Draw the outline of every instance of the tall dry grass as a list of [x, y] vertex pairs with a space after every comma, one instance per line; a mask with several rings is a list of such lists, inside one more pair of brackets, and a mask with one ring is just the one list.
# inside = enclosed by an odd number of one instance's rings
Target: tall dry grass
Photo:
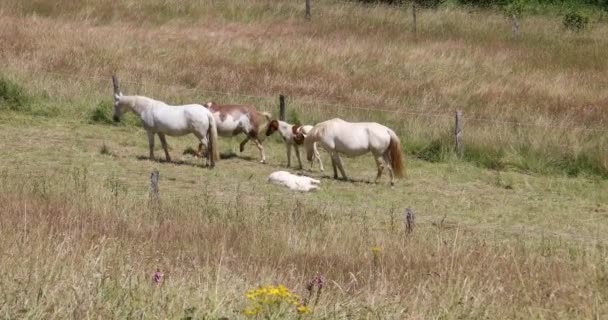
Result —
[[[399, 218], [395, 224], [383, 224], [372, 217], [387, 213], [368, 212], [369, 216], [341, 211], [333, 213], [319, 204], [274, 198], [257, 203], [248, 203], [238, 196], [227, 204], [203, 188], [199, 197], [180, 197], [179, 192], [165, 190], [161, 195], [161, 209], [156, 211], [148, 202], [145, 192], [127, 189], [118, 179], [110, 178], [101, 184], [80, 168], [50, 174], [19, 176], [16, 172], [3, 171], [0, 198], [4, 206], [0, 213], [0, 260], [4, 276], [0, 278], [0, 313], [9, 318], [125, 318], [239, 318], [246, 305], [245, 291], [261, 285], [281, 283], [302, 296], [306, 296], [306, 283], [317, 273], [328, 279], [312, 318], [390, 318], [394, 319], [461, 318], [597, 318], [606, 313], [607, 252], [603, 246], [580, 242], [564, 242], [549, 238], [529, 238], [524, 233], [509, 239], [487, 232], [447, 223], [420, 224], [408, 236]], [[158, 286], [151, 279], [157, 269], [164, 273], [164, 281]]]
[[[465, 158], [498, 169], [510, 168], [547, 173], [606, 173], [606, 134], [586, 129], [606, 128], [606, 26], [597, 23], [591, 31], [574, 35], [560, 30], [560, 21], [545, 17], [523, 18], [521, 38], [511, 38], [509, 21], [497, 13], [446, 9], [419, 12], [418, 38], [408, 32], [410, 13], [385, 6], [365, 7], [342, 1], [314, 2], [312, 23], [303, 21], [303, 6], [300, 2], [256, 0], [226, 1], [89, 1], [5, 0], [0, 3], [0, 61], [5, 94], [24, 98], [0, 111], [0, 123], [19, 121], [31, 131], [32, 117], [56, 117], [56, 126], [83, 126], [87, 123], [109, 121], [111, 87], [109, 74], [117, 72], [125, 93], [145, 94], [176, 103], [213, 100], [247, 102], [276, 113], [277, 94], [287, 94], [290, 117], [312, 123], [332, 117], [387, 123], [400, 134], [409, 153], [434, 162], [452, 157], [452, 115], [455, 110], [465, 111]], [[139, 189], [112, 174], [100, 179], [77, 169], [29, 175], [14, 167], [0, 171], [0, 313], [7, 318], [238, 318], [246, 304], [245, 292], [260, 285], [282, 283], [304, 297], [306, 284], [315, 274], [323, 274], [328, 280], [312, 318], [443, 318], [599, 318], [607, 313], [607, 253], [602, 241], [593, 241], [593, 235], [560, 238], [543, 236], [544, 228], [591, 230], [602, 218], [601, 195], [582, 202], [579, 209], [596, 212], [573, 224], [553, 222], [504, 235], [500, 232], [506, 218], [486, 202], [509, 203], [508, 184], [497, 169], [495, 180], [503, 192], [493, 198], [485, 194], [468, 206], [490, 226], [483, 229], [442, 220], [421, 219], [412, 235], [406, 236], [400, 215], [381, 209], [356, 210], [333, 201], [331, 192], [318, 198], [324, 201], [304, 201], [271, 194], [256, 199], [246, 190], [223, 192], [233, 186], [200, 186], [212, 179], [195, 182], [199, 195], [184, 194], [182, 189], [161, 189], [161, 210], [151, 208], [143, 181]], [[34, 160], [19, 155], [25, 167], [73, 160], [53, 153], [53, 144], [75, 144], [54, 152], [76, 152], [90, 140], [70, 141], [67, 133], [53, 135], [53, 126], [45, 126], [41, 138], [46, 155]], [[449, 206], [440, 199], [464, 191], [438, 188], [428, 192], [428, 209]], [[512, 213], [538, 222], [543, 217], [533, 217], [535, 204], [563, 210], [558, 200], [550, 204], [529, 199], [533, 203]], [[27, 154], [25, 150], [41, 146], [30, 141], [6, 141], [5, 151]], [[128, 139], [100, 151], [119, 165], [130, 160], [113, 157], [113, 149], [138, 144]], [[545, 188], [568, 201], [567, 185], [548, 183]], [[150, 277], [158, 267], [166, 275], [161, 286], [155, 285]], [[445, 172], [445, 184], [464, 184], [462, 176], [454, 180]], [[362, 201], [360, 194], [340, 198]], [[487, 181], [466, 190], [480, 191]], [[420, 185], [430, 182], [417, 176]]]
[[[415, 38], [410, 31], [410, 13], [398, 7], [362, 6], [350, 2], [332, 1], [315, 4], [313, 22], [304, 22], [301, 3], [268, 1], [124, 1], [117, 3], [106, 1], [21, 1], [7, 0], [0, 6], [0, 57], [5, 74], [49, 100], [58, 113], [70, 114], [91, 108], [107, 97], [106, 82], [90, 79], [95, 76], [106, 80], [113, 71], [132, 83], [124, 86], [129, 92], [147, 94], [177, 102], [218, 98], [212, 91], [232, 93], [219, 99], [253, 102], [262, 108], [275, 108], [278, 93], [286, 94], [290, 99], [289, 107], [307, 121], [314, 122], [337, 116], [353, 120], [366, 119], [386, 122], [400, 132], [407, 151], [418, 156], [442, 159], [451, 157], [451, 116], [455, 110], [464, 110], [467, 159], [485, 166], [510, 167], [531, 172], [608, 175], [605, 110], [608, 106], [605, 53], [608, 49], [606, 24], [598, 23], [584, 33], [566, 32], [557, 17], [530, 16], [523, 18], [521, 35], [517, 40], [511, 35], [509, 19], [495, 12], [451, 9], [424, 10], [419, 13], [419, 34]], [[339, 106], [402, 111], [406, 114], [355, 111]], [[253, 100], [236, 94], [267, 97]], [[72, 74], [76, 79], [46, 73]]]

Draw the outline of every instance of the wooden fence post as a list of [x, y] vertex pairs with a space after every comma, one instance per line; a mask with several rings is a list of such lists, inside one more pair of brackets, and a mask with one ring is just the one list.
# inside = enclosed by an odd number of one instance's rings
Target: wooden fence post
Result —
[[516, 38], [518, 38], [519, 34], [519, 23], [516, 15], [514, 13], [512, 16], [513, 27], [513, 31], [515, 35]]
[[461, 159], [463, 151], [462, 138], [463, 133], [462, 126], [462, 111], [458, 111], [456, 112], [455, 125], [455, 140], [457, 156]]
[[405, 209], [405, 216], [406, 230], [408, 234], [412, 232], [415, 224], [415, 216], [414, 211], [410, 208], [409, 207]]
[[285, 97], [284, 95], [280, 95], [279, 98], [280, 98], [279, 113], [279, 119], [282, 121], [286, 121], [286, 115], [285, 117], [286, 110], [285, 101]]
[[413, 31], [415, 37], [417, 34], [417, 25], [416, 8], [416, 3], [414, 2], [412, 2], [412, 7], [413, 25]]
[[159, 179], [159, 171], [157, 170], [153, 170], [150, 177], [151, 181], [151, 197], [152, 203], [155, 208], [157, 208], [159, 203], [159, 189], [158, 185]]
[[112, 76], [113, 90], [114, 94], [118, 94], [120, 92], [119, 87], [118, 81], [116, 76], [114, 73]]
[[306, 5], [305, 7], [306, 11], [306, 20], [309, 21], [311, 20], [311, 13], [310, 0], [307, 0], [305, 1]]

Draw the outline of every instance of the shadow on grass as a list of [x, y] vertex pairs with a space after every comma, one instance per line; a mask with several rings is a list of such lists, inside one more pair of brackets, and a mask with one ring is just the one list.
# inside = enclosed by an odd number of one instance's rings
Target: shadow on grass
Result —
[[[359, 179], [353, 178], [349, 178], [345, 179], [341, 178], [335, 179], [333, 176], [324, 174], [319, 178], [322, 180], [335, 180], [340, 182], [351, 183], [355, 184], [358, 183], [367, 184], [371, 185], [376, 184], [376, 183], [371, 180]], [[382, 182], [378, 183], [378, 184], [382, 184], [380, 183]]]
[[[208, 166], [201, 163], [200, 164], [201, 159], [196, 159], [194, 160], [200, 163], [194, 163], [189, 161], [177, 160], [166, 161], [165, 159], [160, 158], [156, 158], [152, 161], [154, 162], [161, 163], [167, 163], [180, 166], [188, 166], [202, 168], [208, 168]], [[136, 159], [142, 161], [150, 161], [148, 156], [136, 156]]]

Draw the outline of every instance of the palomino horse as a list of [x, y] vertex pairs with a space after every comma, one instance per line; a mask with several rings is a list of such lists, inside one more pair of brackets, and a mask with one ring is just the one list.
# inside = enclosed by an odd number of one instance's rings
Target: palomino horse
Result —
[[[296, 156], [299, 164], [299, 168], [302, 169], [302, 164], [299, 151], [299, 146], [302, 145], [306, 136], [313, 127], [310, 125], [301, 126], [297, 125], [293, 125], [283, 121], [277, 120], [272, 120], [268, 126], [266, 133], [267, 137], [271, 135], [276, 131], [280, 131], [279, 132], [286, 144], [287, 150], [287, 167], [291, 167], [291, 146], [295, 149]], [[324, 171], [323, 165], [318, 151], [314, 143], [314, 157], [319, 163], [321, 173]], [[314, 159], [311, 163], [311, 171], [314, 164]]]
[[270, 114], [266, 112], [258, 112], [254, 107], [243, 105], [219, 105], [213, 102], [209, 102], [205, 104], [206, 108], [211, 111], [216, 121], [219, 135], [225, 137], [231, 137], [243, 133], [247, 136], [240, 144], [240, 152], [243, 152], [245, 144], [251, 139], [259, 150], [261, 157], [260, 163], [265, 163], [266, 159], [264, 150], [260, 137], [260, 133], [265, 130], [271, 118]]
[[210, 168], [215, 167], [215, 162], [219, 157], [217, 146], [217, 128], [215, 120], [211, 112], [199, 104], [193, 104], [177, 106], [171, 106], [161, 101], [142, 96], [124, 96], [117, 89], [117, 84], [115, 84], [113, 115], [114, 121], [120, 121], [120, 118], [125, 112], [130, 111], [138, 115], [141, 119], [144, 127], [147, 132], [149, 143], [149, 152], [150, 160], [154, 160], [154, 135], [158, 134], [166, 156], [166, 161], [171, 161], [167, 146], [165, 135], [174, 136], [182, 136], [191, 133], [197, 137], [201, 144], [207, 146], [207, 161]]
[[334, 179], [338, 178], [336, 167], [339, 169], [342, 176], [346, 181], [347, 178], [339, 154], [342, 153], [348, 156], [359, 156], [371, 152], [376, 160], [378, 171], [375, 181], [377, 183], [382, 174], [385, 164], [389, 170], [391, 187], [394, 185], [394, 175], [402, 178], [403, 172], [403, 158], [400, 141], [394, 131], [380, 124], [371, 122], [352, 123], [336, 118], [319, 123], [313, 128], [306, 137], [304, 142], [307, 154], [307, 159], [311, 162], [314, 151], [314, 143], [318, 143], [331, 154], [334, 174]]

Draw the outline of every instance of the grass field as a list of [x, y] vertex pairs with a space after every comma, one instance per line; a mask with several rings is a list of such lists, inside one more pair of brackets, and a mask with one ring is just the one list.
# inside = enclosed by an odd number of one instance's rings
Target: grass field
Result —
[[[447, 8], [420, 11], [418, 38], [409, 33], [410, 13], [397, 8], [333, 1], [314, 3], [313, 22], [304, 22], [301, 4], [287, 1], [122, 1], [7, 1], [0, 3], [0, 147], [0, 270], [0, 318], [126, 318], [195, 319], [244, 318], [252, 303], [244, 294], [261, 286], [282, 284], [304, 299], [308, 294], [306, 283], [319, 273], [327, 282], [309, 314], [298, 314], [294, 306], [264, 304], [257, 318], [508, 319], [600, 319], [608, 313], [608, 205], [606, 112], [607, 26], [599, 20], [585, 33], [567, 33], [553, 16], [524, 17], [520, 39], [511, 37], [509, 20], [494, 12]], [[370, 119], [388, 124], [400, 134], [407, 154], [406, 177], [390, 189], [387, 176], [377, 185], [368, 183], [376, 173], [372, 156], [344, 160], [352, 182], [335, 181], [316, 171], [304, 173], [323, 178], [320, 191], [308, 194], [295, 193], [266, 183], [266, 176], [286, 165], [284, 145], [274, 136], [265, 141], [269, 164], [257, 163], [258, 151], [249, 144], [244, 154], [224, 159], [212, 171], [183, 151], [197, 145], [194, 137], [168, 138], [174, 163], [148, 161], [146, 134], [132, 114], [121, 125], [111, 124], [111, 75], [117, 71], [124, 93], [150, 95], [172, 103], [217, 101], [250, 103], [275, 113], [279, 93], [288, 95], [289, 117], [311, 123], [337, 116], [352, 120]], [[453, 111], [465, 111], [465, 159], [457, 160], [452, 151]], [[149, 201], [149, 175], [154, 168], [160, 171], [160, 208]], [[403, 211], [410, 206], [417, 213], [414, 233], [406, 234]], [[238, 139], [220, 139], [221, 149], [227, 155], [237, 150]], [[158, 268], [165, 275], [161, 285], [156, 285], [151, 277]], [[327, 169], [331, 169], [326, 152], [321, 153]]]

